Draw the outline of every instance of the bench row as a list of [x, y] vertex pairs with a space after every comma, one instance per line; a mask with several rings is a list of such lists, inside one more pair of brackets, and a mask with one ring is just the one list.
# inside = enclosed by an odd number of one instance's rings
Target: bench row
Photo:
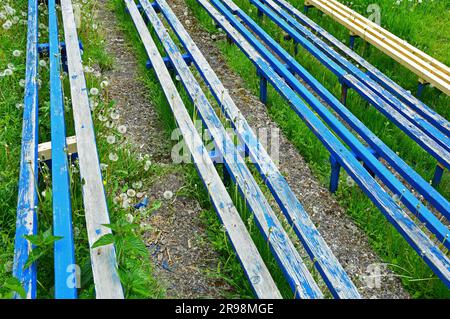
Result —
[[[55, 298], [77, 298], [77, 271], [74, 248], [68, 154], [77, 151], [82, 186], [83, 200], [89, 243], [91, 247], [101, 236], [110, 233], [110, 229], [101, 225], [110, 223], [104, 191], [89, 102], [83, 70], [79, 40], [77, 34], [73, 9], [71, 0], [60, 0], [65, 39], [64, 51], [59, 41], [58, 16], [55, 0], [48, 0], [49, 44], [39, 44], [38, 31], [39, 6], [37, 0], [28, 0], [28, 26], [26, 72], [22, 140], [14, 258], [13, 274], [23, 285], [27, 298], [37, 298], [37, 271], [36, 262], [25, 268], [28, 259], [34, 247], [24, 236], [37, 234], [38, 229], [37, 225], [39, 164], [40, 156], [44, 161], [51, 158], [52, 178], [53, 236], [62, 237], [54, 243]], [[123, 298], [123, 293], [118, 274], [114, 245], [108, 245], [90, 250], [96, 298]], [[50, 63], [50, 107], [51, 143], [38, 144], [38, 68], [39, 52], [48, 52]], [[72, 105], [76, 136], [66, 139], [66, 126], [60, 66], [63, 60], [69, 74]]]

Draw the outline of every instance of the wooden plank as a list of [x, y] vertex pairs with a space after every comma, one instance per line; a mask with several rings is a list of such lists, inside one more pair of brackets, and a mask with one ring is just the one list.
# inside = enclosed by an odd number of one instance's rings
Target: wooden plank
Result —
[[48, 0], [49, 24], [49, 49], [50, 71], [50, 98], [51, 132], [52, 180], [53, 230], [54, 236], [61, 236], [62, 238], [54, 243], [54, 258], [55, 298], [60, 299], [75, 299], [77, 296], [76, 274], [74, 246], [72, 227], [72, 214], [68, 157], [66, 151], [66, 131], [64, 113], [64, 104], [60, 70], [61, 58], [58, 35], [58, 18], [56, 10], [56, 0]]
[[244, 224], [217, 172], [207, 150], [205, 148], [200, 137], [178, 92], [151, 36], [133, 0], [125, 0], [126, 5], [144, 45], [157, 77], [162, 85], [163, 90], [187, 145], [190, 151], [199, 174], [204, 182], [219, 217], [224, 225], [231, 242], [257, 297], [262, 298], [281, 298], [281, 295], [265, 265]]
[[218, 10], [213, 7], [211, 3], [206, 0], [197, 0], [209, 14], [245, 54], [275, 88], [290, 104], [293, 109], [329, 151], [339, 162], [342, 166], [386, 217], [446, 285], [450, 288], [450, 262], [448, 258], [412, 220], [390, 196], [383, 189], [359, 162], [355, 158], [352, 154], [327, 127], [307, 106], [303, 101], [256, 50], [248, 43], [242, 35], [231, 23], [238, 24], [236, 18], [225, 8], [221, 2], [215, 0], [211, 1]]
[[[95, 134], [89, 104], [88, 92], [84, 75], [80, 50], [73, 9], [71, 0], [61, 0], [61, 5], [63, 21], [71, 92], [72, 103], [77, 141], [77, 146], [87, 230], [90, 247], [102, 236], [111, 233], [111, 230], [103, 225], [110, 222], [99, 161], [95, 138]], [[96, 298], [112, 298], [119, 299], [124, 297], [122, 288], [118, 274], [114, 244], [90, 249], [91, 261], [96, 294]]]
[[280, 172], [264, 148], [260, 143], [248, 123], [215, 73], [195, 43], [170, 8], [165, 0], [156, 0], [161, 11], [187, 51], [192, 57], [197, 68], [213, 94], [233, 124], [238, 135], [249, 151], [249, 155], [259, 171], [263, 179], [268, 185], [284, 213], [293, 226], [296, 232], [324, 279], [333, 295], [338, 298], [360, 298], [358, 291], [316, 228]]
[[421, 58], [425, 63], [425, 64], [429, 64], [447, 76], [450, 76], [450, 68], [441, 62], [420, 50], [410, 44], [405, 40], [400, 38], [395, 35], [374, 22], [368, 19], [362, 15], [352, 10], [344, 5], [338, 1], [334, 0], [330, 0], [330, 4], [331, 3], [348, 13], [352, 13], [357, 19], [366, 24], [370, 26], [374, 31], [378, 31], [382, 36], [388, 38], [394, 42], [394, 46], [399, 46], [408, 50], [413, 56], [417, 56]]
[[[24, 102], [22, 136], [22, 142], [20, 164], [20, 172], [18, 186], [18, 199], [15, 240], [14, 253], [13, 274], [21, 283], [26, 293], [26, 299], [32, 299], [36, 298], [36, 286], [37, 280], [36, 267], [36, 263], [25, 269], [24, 268], [33, 247], [29, 241], [23, 237], [26, 235], [35, 235], [37, 232], [37, 212], [38, 199], [37, 195], [38, 171], [38, 157], [37, 153], [38, 139], [38, 85], [37, 81], [38, 77], [38, 0], [29, 0], [28, 5], [28, 18], [26, 72]], [[15, 298], [20, 298], [16, 293]]]
[[357, 24], [353, 15], [343, 14], [341, 10], [337, 10], [330, 2], [321, 3], [323, 2], [315, 0], [310, 0], [310, 3], [362, 38], [370, 43], [382, 51], [413, 72], [421, 78], [426, 80], [446, 94], [450, 96], [450, 77], [446, 75], [442, 77], [438, 74], [434, 74], [439, 72], [435, 69], [434, 73], [429, 70], [430, 64], [426, 64], [426, 62], [420, 63], [409, 55], [399, 51], [399, 46], [391, 43], [390, 39], [378, 37], [371, 33], [371, 29], [365, 25], [359, 25]]
[[[388, 154], [395, 154], [377, 137], [369, 130], [329, 92], [280, 45], [272, 38], [253, 20], [241, 10], [233, 7], [235, 15], [242, 20], [244, 24], [250, 28], [253, 32], [241, 32], [246, 39], [271, 65], [288, 83], [320, 116], [338, 135], [363, 161], [383, 182], [393, 193], [397, 194], [403, 203], [416, 215], [423, 220], [431, 231], [450, 248], [448, 241], [449, 231], [407, 188], [384, 166], [380, 163], [354, 135], [312, 94], [292, 75], [293, 71], [302, 78], [311, 87], [334, 109], [344, 118], [351, 127], [364, 136], [368, 143], [372, 145], [375, 149], [380, 150], [379, 155], [383, 157]], [[442, 212], [446, 217], [450, 217], [450, 204], [432, 188], [426, 181], [419, 185], [430, 192], [433, 196], [434, 201], [443, 200], [436, 206], [442, 208]], [[282, 61], [278, 61], [277, 57], [273, 54], [261, 43], [259, 39], [265, 42], [270, 49], [275, 52]], [[405, 164], [414, 178], [419, 175]], [[402, 162], [397, 155], [394, 159], [384, 157], [389, 161], [397, 161], [397, 158]], [[252, 33], [256, 33], [258, 40]], [[282, 62], [287, 63], [286, 67]], [[225, 4], [230, 2], [225, 0]]]
[[349, 48], [297, 9], [286, 0], [273, 0], [292, 15], [301, 23], [313, 31], [319, 36], [328, 41], [329, 44], [338, 49], [344, 54], [366, 69], [366, 73], [374, 80], [383, 85], [383, 87], [400, 99], [406, 104], [412, 108], [440, 130], [442, 132], [448, 136], [450, 136], [450, 122], [443, 117], [414, 96], [409, 92], [393, 81], [380, 71], [360, 56], [353, 50]]
[[155, 31], [162, 43], [168, 56], [181, 79], [185, 88], [216, 145], [216, 149], [223, 155], [226, 166], [253, 213], [260, 230], [270, 246], [296, 297], [303, 298], [323, 298], [322, 293], [303, 262], [301, 257], [280, 223], [268, 202], [233, 142], [227, 133], [214, 110], [188, 66], [150, 3], [144, 0], [141, 4]]
[[[450, 168], [450, 142], [446, 143], [447, 138], [440, 131], [433, 127], [416, 113], [404, 105], [390, 93], [384, 89], [377, 83], [318, 38], [284, 11], [271, 0], [263, 0], [269, 5], [271, 9], [266, 6], [257, 0], [250, 0], [256, 7], [267, 15], [296, 41], [300, 44], [334, 73], [338, 76], [340, 81], [349, 87], [354, 89], [401, 129], [409, 136], [448, 168]], [[291, 25], [296, 25], [295, 29], [282, 19], [289, 21]]]
[[[48, 142], [40, 143], [38, 146], [38, 157], [41, 162], [47, 161], [52, 159], [52, 143], [53, 142], [49, 141]], [[65, 153], [68, 155], [77, 153], [76, 136], [71, 136], [66, 138], [66, 144]]]

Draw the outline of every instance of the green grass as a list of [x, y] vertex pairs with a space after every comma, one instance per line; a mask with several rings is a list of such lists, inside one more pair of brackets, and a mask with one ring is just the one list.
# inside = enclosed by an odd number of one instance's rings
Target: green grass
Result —
[[[360, 228], [365, 231], [373, 248], [384, 261], [393, 265], [392, 269], [399, 275], [405, 276], [401, 281], [414, 298], [450, 298], [449, 291], [364, 194], [359, 188], [347, 185], [345, 181], [347, 176], [344, 172], [341, 176], [340, 188], [335, 196]], [[427, 14], [429, 20], [441, 18], [441, 14], [448, 5], [438, 1], [425, 3], [422, 7], [418, 5], [411, 11], [409, 6], [405, 5], [399, 7], [390, 8], [391, 1], [378, 1], [382, 8], [382, 19], [389, 29], [393, 24], [404, 30], [400, 35], [435, 56], [448, 64], [448, 42], [442, 43], [441, 37], [447, 36], [440, 28], [442, 24], [430, 25], [425, 37], [422, 28], [412, 22]], [[433, 158], [424, 151], [403, 133], [354, 93], [350, 92], [348, 99], [349, 109], [389, 146], [395, 151], [410, 165], [427, 180], [431, 179], [435, 165]], [[309, 164], [318, 178], [324, 185], [328, 184], [330, 173], [329, 154], [320, 142], [277, 93], [270, 87], [268, 94], [268, 109], [271, 116], [280, 126], [284, 133], [293, 143]], [[356, 50], [401, 85], [412, 91], [416, 85], [416, 78], [403, 68], [378, 52], [374, 48], [366, 47], [358, 43]], [[257, 95], [259, 88], [259, 83], [252, 64], [236, 46], [232, 46], [223, 41], [216, 43], [226, 58], [228, 65], [243, 78], [248, 87]], [[335, 76], [305, 50], [300, 49], [297, 58], [306, 68], [336, 96], [340, 95], [340, 86]], [[449, 98], [435, 90], [428, 88], [425, 92], [425, 102], [430, 105], [446, 118], [449, 118], [448, 102]], [[348, 32], [328, 18], [313, 10], [311, 17], [341, 40], [348, 38]], [[266, 17], [260, 22], [264, 29], [293, 54], [293, 42], [285, 42], [279, 28]], [[202, 24], [209, 32], [216, 32], [206, 11], [194, 0], [187, 0], [188, 4]], [[446, 173], [438, 190], [448, 199], [450, 195], [450, 175]], [[244, 0], [234, 1], [256, 20], [256, 9]], [[363, 10], [370, 1], [354, 1], [356, 9]], [[295, 3], [300, 9], [303, 4], [299, 1]], [[395, 33], [399, 29], [390, 28]]]
[[[164, 296], [164, 291], [154, 279], [150, 257], [141, 237], [146, 228], [139, 223], [156, 208], [158, 202], [152, 203], [148, 209], [140, 211], [127, 207], [117, 197], [140, 183], [148, 185], [165, 171], [159, 164], [153, 164], [146, 169], [147, 156], [141, 156], [125, 143], [123, 135], [118, 132], [118, 124], [109, 117], [114, 108], [114, 102], [108, 96], [108, 84], [101, 71], [109, 69], [113, 66], [112, 58], [106, 53], [102, 36], [95, 24], [96, 17], [93, 13], [97, 1], [91, 1], [81, 5], [82, 22], [79, 34], [84, 46], [83, 60], [85, 67], [90, 66], [97, 71], [87, 69], [86, 76], [88, 88], [99, 88], [100, 95], [91, 95], [92, 103], [96, 106], [93, 112], [99, 155], [102, 164], [105, 188], [118, 259], [119, 271], [126, 298], [154, 298]], [[23, 102], [23, 89], [20, 85], [20, 79], [25, 78], [26, 26], [20, 23], [14, 25], [0, 34], [0, 70], [6, 68], [9, 63], [14, 63], [15, 69], [12, 75], [0, 78], [0, 139], [1, 143], [0, 154], [0, 244], [0, 298], [9, 298], [15, 288], [11, 273], [13, 256], [17, 197], [17, 185], [21, 144], [22, 109], [15, 106]], [[91, 298], [95, 296], [80, 185], [80, 179], [77, 162], [73, 162], [70, 168], [76, 262], [81, 270], [81, 287], [78, 292], [80, 298]], [[42, 163], [39, 178], [38, 229], [38, 238], [51, 231], [52, 219], [52, 188], [50, 171], [46, 165]], [[48, 58], [41, 55], [40, 60], [47, 61], [46, 66], [39, 67], [39, 77], [41, 81], [39, 96], [39, 141], [50, 141], [48, 66]], [[39, 247], [47, 252], [38, 259], [38, 298], [54, 298], [53, 279], [53, 251], [52, 243]], [[67, 136], [74, 135], [73, 119], [70, 101], [70, 89], [67, 76], [63, 76], [65, 100]], [[27, 12], [27, 0], [2, 2], [11, 6], [17, 11], [15, 15], [23, 18], [21, 12]], [[39, 23], [46, 25], [45, 5], [41, 3]], [[40, 42], [45, 42], [47, 37], [46, 28], [40, 28]], [[107, 141], [107, 136], [115, 136], [115, 143], [111, 146]], [[23, 53], [16, 59], [12, 54], [14, 50], [19, 50]], [[111, 150], [118, 156], [116, 161], [110, 159]], [[131, 206], [139, 199], [129, 197]], [[110, 118], [108, 122], [100, 121], [102, 117]]]

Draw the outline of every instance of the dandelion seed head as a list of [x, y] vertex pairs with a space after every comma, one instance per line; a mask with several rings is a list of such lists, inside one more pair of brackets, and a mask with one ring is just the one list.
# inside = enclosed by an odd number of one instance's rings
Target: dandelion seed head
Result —
[[9, 20], [8, 20], [2, 25], [3, 29], [8, 30], [11, 28], [12, 24], [13, 23]]
[[105, 87], [109, 86], [109, 82], [105, 80], [101, 82], [100, 85], [101, 88], [107, 88]]
[[40, 61], [39, 59], [39, 66], [44, 67], [46, 67], [47, 63], [45, 60], [41, 59]]
[[114, 111], [111, 111], [110, 115], [111, 119], [116, 120], [118, 120], [120, 117], [120, 115], [118, 111], [116, 110], [112, 110]]
[[13, 56], [16, 57], [20, 57], [22, 53], [22, 51], [18, 50], [14, 50], [13, 52]]
[[19, 82], [19, 86], [24, 87], [25, 85], [25, 79], [21, 79]]
[[90, 94], [93, 96], [97, 96], [99, 94], [99, 90], [96, 88], [94, 87], [90, 89]]
[[130, 197], [135, 197], [136, 195], [136, 191], [133, 189], [128, 189], [127, 191], [127, 195]]
[[3, 71], [5, 76], [11, 76], [13, 74], [13, 70], [8, 68], [9, 69], [6, 69]]
[[119, 127], [118, 125], [118, 129], [117, 127], [119, 133], [124, 134], [127, 132], [127, 127], [124, 125], [120, 125]]
[[163, 197], [167, 200], [170, 200], [173, 196], [173, 192], [169, 190], [168, 190], [163, 193]]
[[150, 169], [151, 164], [152, 164], [150, 160], [146, 160], [145, 164], [144, 165], [144, 170], [147, 171]]
[[113, 135], [111, 135], [107, 137], [107, 143], [110, 144], [114, 144], [116, 141], [116, 137]]
[[346, 181], [347, 186], [352, 187], [356, 184], [355, 183], [351, 176], [347, 176]]
[[143, 185], [142, 182], [143, 181], [138, 181], [136, 182], [135, 182], [132, 184], [133, 188], [137, 189], [141, 189]]
[[119, 157], [118, 156], [116, 153], [109, 153], [109, 156], [108, 157], [110, 161], [115, 162], [117, 161]]
[[102, 171], [105, 171], [108, 167], [108, 165], [104, 163], [100, 163], [100, 167]]
[[[126, 218], [127, 222], [132, 223], [133, 223], [134, 219], [133, 215], [130, 213], [129, 212], [126, 216]], [[124, 208], [126, 208], [125, 206]]]

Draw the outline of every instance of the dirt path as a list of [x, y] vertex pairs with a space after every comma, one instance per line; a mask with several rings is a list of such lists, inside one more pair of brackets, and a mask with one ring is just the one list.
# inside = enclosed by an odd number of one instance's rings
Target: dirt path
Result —
[[[167, 289], [167, 298], [221, 298], [224, 292], [231, 288], [222, 281], [210, 278], [207, 273], [214, 273], [217, 268], [218, 256], [206, 239], [205, 228], [198, 216], [202, 209], [199, 203], [191, 198], [176, 195], [179, 190], [184, 187], [186, 182], [181, 169], [171, 165], [171, 145], [170, 137], [166, 133], [154, 107], [146, 96], [146, 89], [139, 79], [137, 62], [128, 40], [120, 29], [115, 13], [110, 10], [106, 0], [99, 0], [98, 15], [99, 22], [104, 34], [108, 53], [114, 58], [114, 69], [106, 73], [110, 83], [109, 90], [111, 98], [115, 100], [120, 111], [122, 124], [127, 126], [127, 139], [139, 152], [150, 155], [152, 163], [168, 166], [169, 173], [162, 175], [146, 193], [150, 201], [161, 200], [163, 205], [151, 216], [147, 222], [153, 229], [146, 234], [146, 243], [149, 248], [155, 267], [155, 277]], [[175, 195], [171, 198], [165, 198], [164, 194], [168, 190]]]
[[[372, 274], [374, 269], [382, 262], [369, 246], [367, 238], [363, 233], [351, 220], [325, 187], [318, 182], [305, 161], [295, 148], [282, 133], [280, 133], [279, 164], [280, 171], [285, 175], [288, 182], [336, 256], [354, 281], [364, 298], [410, 298], [398, 279], [393, 277], [391, 272], [381, 268], [381, 278], [379, 283], [372, 280], [364, 280], [363, 277]], [[251, 126], [256, 129], [262, 127], [270, 128], [277, 127], [268, 114], [265, 107], [256, 96], [246, 89], [244, 81], [228, 67], [220, 51], [214, 43], [219, 37], [213, 37], [201, 28], [197, 20], [186, 4], [184, 0], [167, 0], [202, 52], [209, 52], [205, 56], [225, 86], [229, 91], [235, 102]]]

